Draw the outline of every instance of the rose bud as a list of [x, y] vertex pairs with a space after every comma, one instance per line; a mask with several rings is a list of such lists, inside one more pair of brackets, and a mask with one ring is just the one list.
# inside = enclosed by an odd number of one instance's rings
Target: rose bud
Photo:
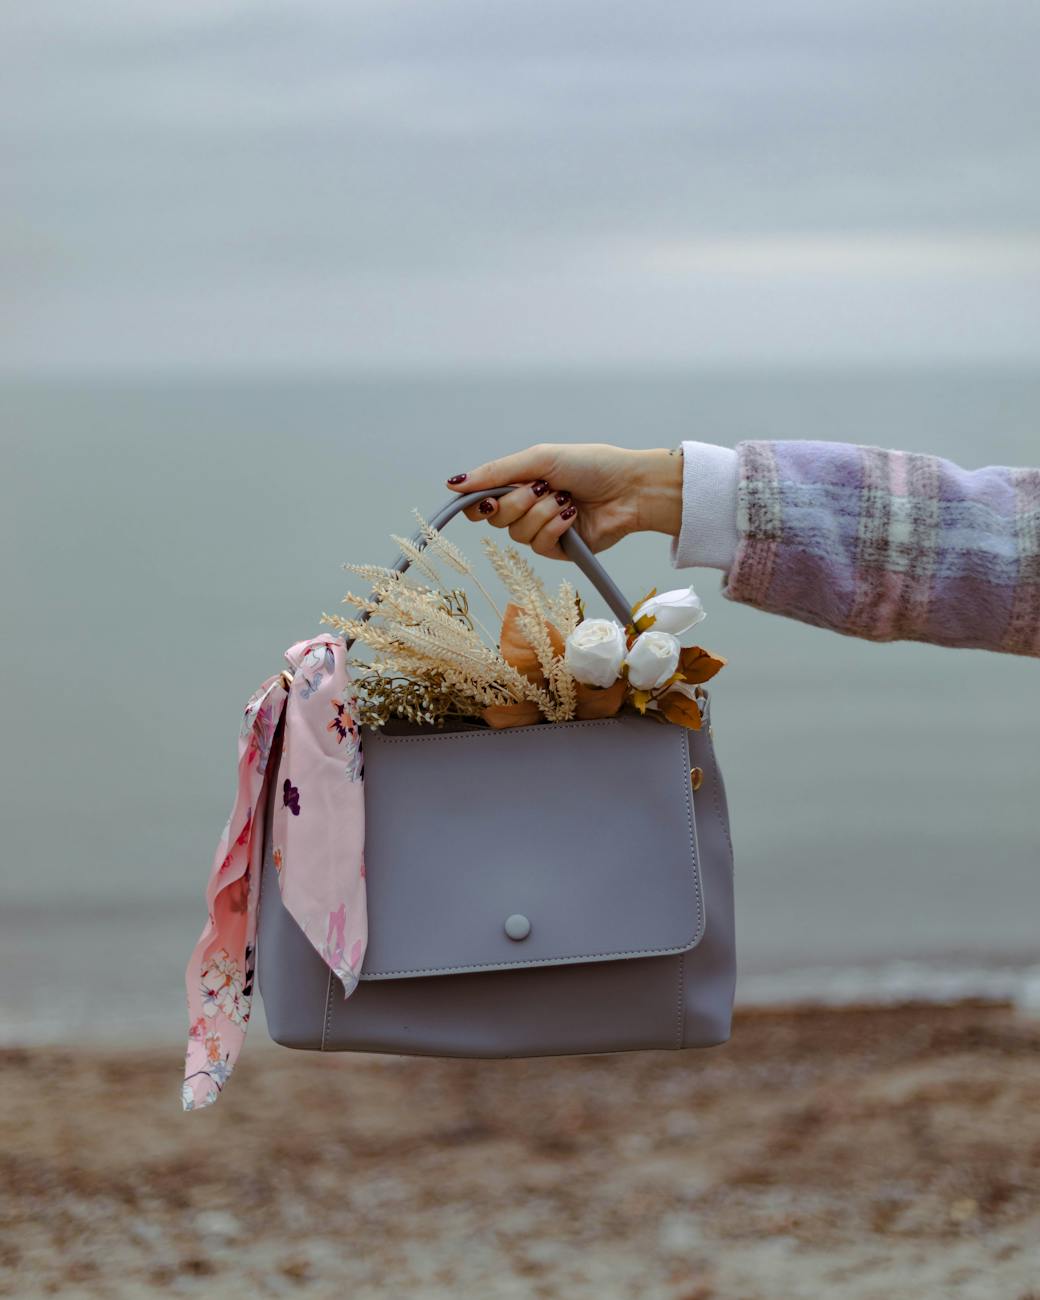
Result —
[[680, 637], [701, 622], [707, 616], [702, 603], [692, 585], [687, 588], [677, 589], [649, 597], [634, 612], [633, 621], [637, 623], [639, 619], [649, 616], [653, 616], [652, 630], [668, 633]]
[[593, 686], [609, 687], [618, 679], [624, 659], [626, 648], [624, 630], [619, 624], [607, 619], [585, 619], [566, 638], [564, 664], [576, 681]]
[[676, 637], [670, 633], [660, 631], [655, 628], [639, 634], [627, 654], [628, 678], [630, 685], [639, 690], [653, 690], [661, 686], [673, 676], [677, 669], [681, 647]]

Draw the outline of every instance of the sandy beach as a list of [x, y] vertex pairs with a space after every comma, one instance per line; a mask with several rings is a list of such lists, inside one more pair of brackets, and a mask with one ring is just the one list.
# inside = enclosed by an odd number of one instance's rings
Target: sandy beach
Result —
[[267, 1044], [258, 1030], [221, 1102], [209, 1111], [184, 1116], [179, 1107], [180, 1046], [157, 1050], [9, 1049], [0, 1057], [2, 1145], [0, 1295], [127, 1298], [166, 1295], [368, 1297], [639, 1297], [646, 1300], [784, 1300], [796, 1297], [1023, 1300], [1040, 1298], [1040, 1025], [1001, 1005], [742, 1012], [729, 1045], [708, 1051], [489, 1063], [297, 1054]]

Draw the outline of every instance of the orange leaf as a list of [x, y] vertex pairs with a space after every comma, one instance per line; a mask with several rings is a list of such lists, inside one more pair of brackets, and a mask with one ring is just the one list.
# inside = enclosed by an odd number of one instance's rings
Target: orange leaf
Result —
[[[545, 679], [538, 657], [519, 623], [520, 608], [511, 601], [505, 608], [500, 639], [500, 652], [505, 660], [536, 685], [544, 685]], [[562, 636], [554, 625], [546, 622], [554, 656], [559, 657], [563, 655], [565, 647]]]
[[691, 684], [700, 684], [714, 677], [726, 664], [726, 660], [698, 646], [683, 648], [680, 654], [679, 669], [685, 681]]
[[701, 727], [701, 715], [696, 700], [690, 698], [683, 693], [673, 691], [661, 698], [658, 702], [659, 707], [668, 721], [698, 731]]
[[586, 720], [610, 717], [616, 714], [624, 701], [627, 685], [624, 679], [620, 678], [609, 687], [600, 688], [576, 682], [577, 705], [575, 717], [580, 720]]
[[520, 701], [512, 704], [488, 706], [481, 710], [481, 716], [491, 728], [500, 729], [517, 726], [531, 725], [541, 721], [541, 714], [537, 704], [527, 701]]

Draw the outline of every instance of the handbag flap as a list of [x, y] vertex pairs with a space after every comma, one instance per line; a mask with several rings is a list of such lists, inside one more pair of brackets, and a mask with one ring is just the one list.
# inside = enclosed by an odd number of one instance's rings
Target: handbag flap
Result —
[[410, 734], [364, 733], [366, 825], [365, 846], [370, 938], [360, 978], [378, 980], [675, 954], [696, 946], [705, 930], [686, 729], [637, 716], [498, 729], [443, 731], [415, 728]]

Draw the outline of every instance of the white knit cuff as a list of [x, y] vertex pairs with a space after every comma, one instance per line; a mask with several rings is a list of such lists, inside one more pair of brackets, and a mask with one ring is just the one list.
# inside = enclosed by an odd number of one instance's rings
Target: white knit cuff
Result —
[[670, 557], [673, 567], [710, 567], [728, 571], [732, 565], [738, 541], [737, 508], [739, 473], [737, 452], [731, 448], [695, 441], [684, 441], [682, 445], [683, 459], [683, 495], [681, 530], [671, 541]]

